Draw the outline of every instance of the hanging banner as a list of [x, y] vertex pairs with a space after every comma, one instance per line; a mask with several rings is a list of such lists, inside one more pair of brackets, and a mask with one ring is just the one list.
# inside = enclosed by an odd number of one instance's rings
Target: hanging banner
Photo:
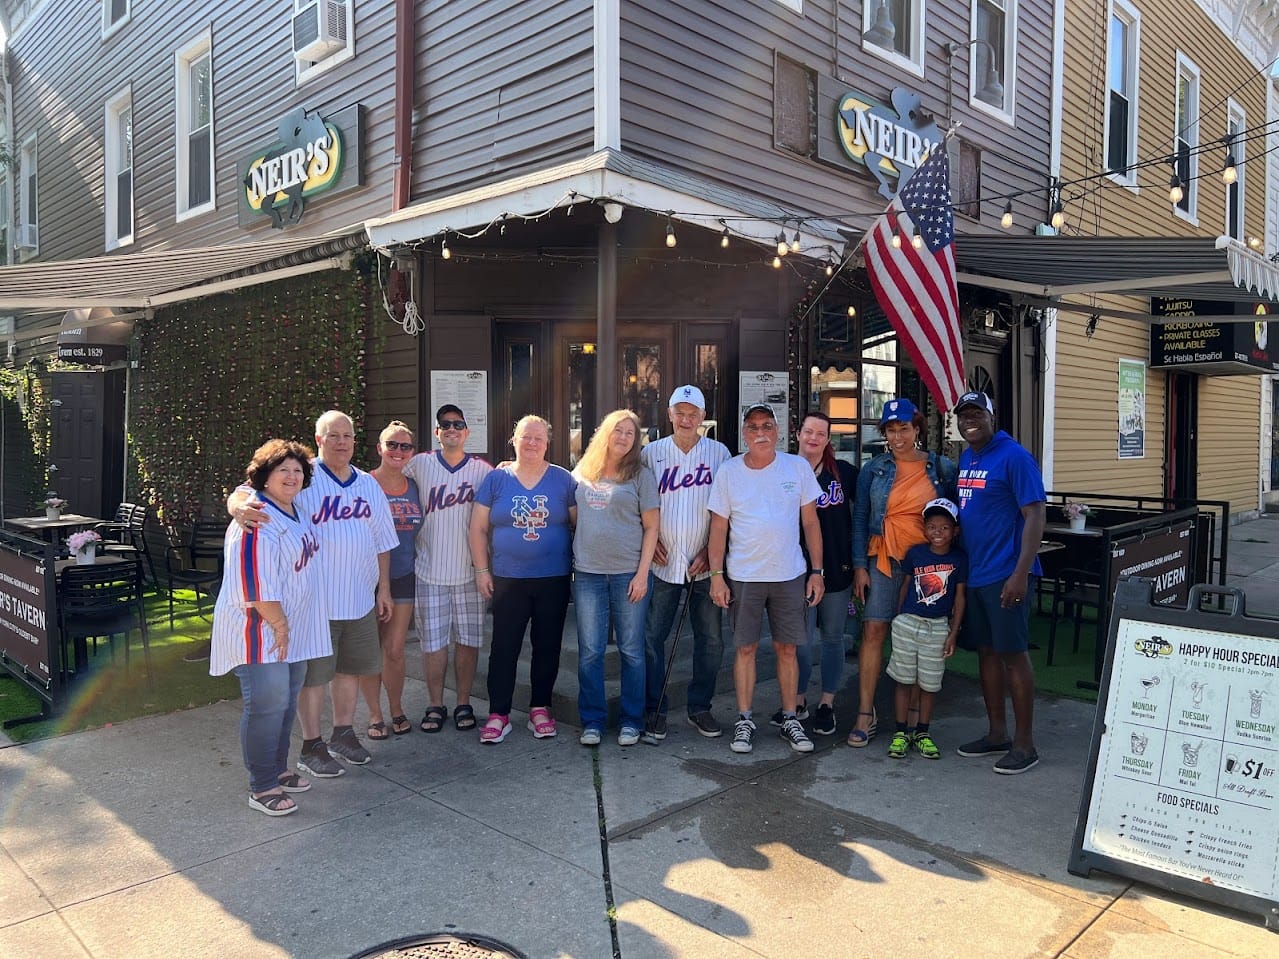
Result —
[[1146, 364], [1141, 360], [1120, 359], [1118, 378], [1118, 459], [1139, 459], [1145, 457], [1145, 430]]

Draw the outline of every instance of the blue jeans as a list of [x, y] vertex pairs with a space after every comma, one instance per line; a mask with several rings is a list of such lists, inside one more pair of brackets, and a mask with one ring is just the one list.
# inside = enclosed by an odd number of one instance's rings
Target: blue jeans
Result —
[[[687, 711], [689, 716], [710, 710], [723, 657], [722, 612], [710, 600], [710, 578], [692, 582], [689, 615], [692, 622], [693, 643], [692, 674], [687, 693]], [[669, 705], [664, 697], [659, 704], [666, 668], [665, 647], [680, 610], [685, 587], [653, 577], [650, 592], [651, 599], [646, 632], [646, 667], [647, 673], [646, 712], [666, 714]]]
[[240, 735], [244, 765], [249, 773], [251, 792], [259, 794], [278, 788], [278, 775], [287, 770], [291, 731], [296, 711], [298, 695], [306, 673], [307, 660], [293, 663], [265, 663], [236, 666], [233, 671], [240, 683], [244, 705], [240, 725]]
[[606, 725], [607, 703], [605, 691], [604, 662], [610, 623], [621, 660], [621, 725], [642, 729], [645, 685], [644, 635], [649, 599], [647, 595], [635, 604], [628, 599], [628, 587], [635, 574], [600, 574], [580, 572], [574, 574], [573, 587], [579, 649], [578, 667], [579, 687], [578, 706], [582, 726], [601, 729]]
[[838, 691], [841, 683], [845, 659], [844, 630], [848, 615], [848, 606], [851, 595], [851, 585], [843, 590], [825, 594], [817, 607], [810, 607], [807, 612], [807, 643], [797, 647], [797, 658], [799, 671], [798, 692], [800, 700], [806, 702], [806, 691], [810, 680], [812, 668], [812, 650], [820, 633], [821, 653], [820, 659], [822, 692], [833, 694]]

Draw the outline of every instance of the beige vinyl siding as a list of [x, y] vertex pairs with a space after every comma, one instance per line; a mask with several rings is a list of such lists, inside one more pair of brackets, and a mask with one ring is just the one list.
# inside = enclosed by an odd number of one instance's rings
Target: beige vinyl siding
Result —
[[1259, 460], [1255, 438], [1260, 435], [1260, 412], [1262, 376], [1230, 376], [1200, 378], [1198, 428], [1198, 498], [1230, 500], [1232, 514], [1259, 509]]
[[[1065, 491], [1152, 496], [1163, 495], [1165, 380], [1162, 370], [1147, 370], [1145, 458], [1119, 460], [1118, 455], [1118, 372], [1120, 359], [1149, 360], [1149, 327], [1146, 323], [1102, 317], [1091, 340], [1086, 335], [1087, 314], [1058, 312], [1054, 488]], [[1145, 310], [1146, 303], [1132, 298], [1111, 297], [1099, 302], [1100, 306], [1131, 310]]]

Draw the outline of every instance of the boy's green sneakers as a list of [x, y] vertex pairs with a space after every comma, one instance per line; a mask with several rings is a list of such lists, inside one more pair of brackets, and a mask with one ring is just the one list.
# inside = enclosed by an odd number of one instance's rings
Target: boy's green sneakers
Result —
[[912, 743], [916, 751], [923, 757], [927, 759], [935, 760], [939, 759], [941, 754], [939, 749], [929, 734], [925, 733], [916, 733], [912, 739]]
[[909, 750], [911, 743], [911, 739], [905, 731], [895, 731], [888, 747], [887, 753], [890, 758], [905, 758]]

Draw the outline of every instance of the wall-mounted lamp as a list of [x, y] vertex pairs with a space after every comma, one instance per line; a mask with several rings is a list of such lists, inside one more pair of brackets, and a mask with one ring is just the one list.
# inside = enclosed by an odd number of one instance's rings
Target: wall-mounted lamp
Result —
[[876, 9], [873, 23], [870, 29], [865, 32], [863, 36], [866, 41], [878, 46], [892, 48], [895, 37], [895, 28], [889, 8], [888, 0], [880, 0]]
[[960, 51], [969, 49], [975, 46], [983, 46], [987, 51], [986, 68], [982, 84], [974, 93], [975, 98], [1003, 110], [1005, 99], [1005, 90], [995, 65], [998, 55], [995, 47], [987, 40], [980, 38], [975, 38], [965, 42], [948, 42], [942, 46], [951, 67], [947, 75], [947, 119], [953, 122], [953, 60]]

